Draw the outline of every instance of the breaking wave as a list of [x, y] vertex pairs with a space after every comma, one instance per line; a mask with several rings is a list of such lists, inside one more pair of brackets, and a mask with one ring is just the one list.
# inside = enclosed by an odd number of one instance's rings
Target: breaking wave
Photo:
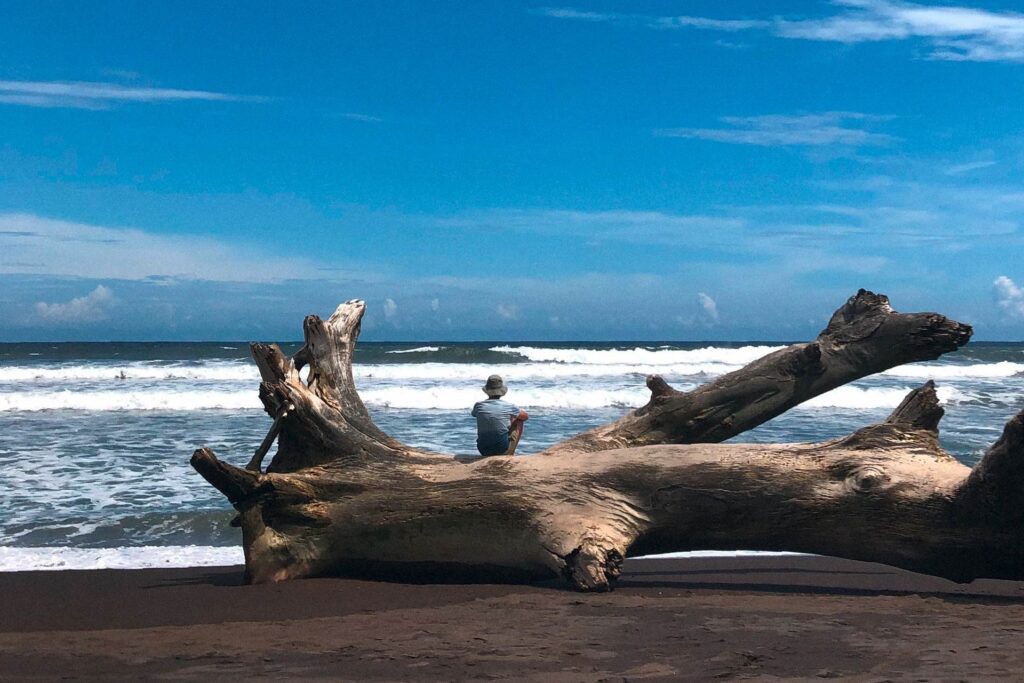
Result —
[[[154, 389], [145, 391], [41, 391], [29, 393], [0, 393], [0, 412], [58, 410], [103, 411], [137, 411], [260, 410], [261, 406], [256, 393], [250, 389], [224, 390], [173, 390]], [[559, 387], [522, 386], [509, 399], [520, 407], [562, 410], [588, 410], [608, 408], [635, 408], [645, 404], [651, 394], [642, 384], [632, 387], [610, 388], [588, 387], [575, 391]], [[369, 407], [390, 409], [437, 410], [465, 410], [483, 398], [477, 386], [426, 385], [413, 387], [389, 387], [364, 389], [359, 393]], [[887, 388], [844, 386], [802, 404], [800, 408], [811, 409], [836, 408], [865, 410], [897, 407], [912, 387]], [[970, 396], [950, 387], [939, 387], [938, 394], [942, 402], [967, 400]], [[693, 386], [679, 385], [679, 389], [686, 390]]]
[[[357, 379], [410, 380], [452, 380], [481, 381], [491, 374], [501, 374], [506, 380], [553, 379], [572, 377], [623, 377], [653, 373], [679, 377], [713, 377], [730, 372], [778, 348], [765, 346], [728, 349], [710, 347], [691, 351], [634, 349], [629, 350], [554, 349], [530, 347], [495, 347], [490, 350], [522, 356], [527, 362], [487, 363], [418, 362], [355, 364], [352, 371]], [[256, 367], [248, 361], [211, 361], [197, 364], [108, 363], [42, 367], [31, 365], [0, 367], [0, 383], [64, 383], [73, 382], [122, 383], [172, 381], [258, 383], [259, 377]], [[996, 379], [1022, 376], [1024, 363], [1001, 361], [992, 363], [960, 364], [910, 364], [884, 371], [881, 375], [892, 377], [944, 380]], [[417, 349], [390, 351], [386, 354], [429, 353], [444, 347], [422, 347]]]
[[116, 569], [163, 568], [176, 568], [210, 566], [231, 566], [244, 564], [244, 558], [241, 546], [224, 547], [214, 546], [148, 546], [105, 548], [39, 547], [0, 547], [0, 571]]
[[1007, 361], [1001, 362], [965, 365], [945, 364], [911, 364], [898, 367], [886, 371], [882, 374], [901, 377], [942, 380], [999, 378], [1014, 377], [1024, 371], [1024, 364]]
[[431, 353], [440, 351], [446, 347], [429, 346], [425, 346], [409, 349], [387, 351], [386, 354], [399, 354], [422, 353]]
[[638, 348], [628, 349], [598, 349], [576, 348], [562, 349], [556, 348], [504, 345], [492, 347], [491, 351], [517, 355], [534, 362], [546, 362], [594, 365], [632, 365], [653, 366], [710, 363], [740, 367], [769, 353], [785, 347], [779, 346], [745, 346], [737, 348], [708, 347], [690, 350]]
[[17, 366], [0, 368], [0, 382], [67, 381], [105, 381], [144, 380], [148, 381], [165, 380], [232, 381], [258, 381], [259, 375], [255, 366], [251, 363], [225, 362], [209, 362], [197, 365], [157, 365], [145, 363], [72, 365], [60, 367]]
[[31, 412], [49, 410], [108, 411], [169, 411], [261, 409], [261, 404], [256, 393], [252, 389], [240, 390], [172, 390], [150, 389], [141, 391], [74, 391], [68, 390], [0, 393], [0, 412]]

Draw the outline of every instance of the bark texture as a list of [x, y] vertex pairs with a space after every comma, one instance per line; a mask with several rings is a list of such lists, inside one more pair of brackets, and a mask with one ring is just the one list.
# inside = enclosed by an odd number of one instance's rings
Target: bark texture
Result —
[[[1015, 418], [973, 471], [941, 449], [937, 430], [942, 413], [931, 381], [911, 393], [884, 423], [868, 426], [844, 438], [820, 444], [717, 444], [806, 400], [852, 380], [907, 362], [933, 359], [968, 342], [971, 328], [933, 313], [903, 314], [893, 311], [885, 297], [861, 290], [835, 313], [826, 329], [812, 342], [783, 349], [685, 394], [655, 376], [648, 378], [651, 402], [617, 421], [569, 439], [533, 457], [494, 457], [468, 463], [410, 448], [377, 429], [355, 389], [350, 366], [364, 308], [362, 301], [347, 301], [326, 321], [312, 315], [305, 320], [305, 346], [291, 359], [275, 345], [251, 345], [261, 375], [260, 396], [274, 424], [246, 470], [221, 461], [207, 448], [196, 450], [191, 464], [238, 509], [249, 580], [258, 582], [350, 572], [380, 576], [404, 572], [453, 579], [527, 580], [560, 575], [580, 590], [608, 590], [628, 555], [699, 549], [791, 550], [880, 562], [963, 581], [979, 577], [1024, 578], [1023, 507], [1015, 503], [1024, 491], [1024, 412]], [[279, 448], [264, 473], [260, 461], [276, 433]]]

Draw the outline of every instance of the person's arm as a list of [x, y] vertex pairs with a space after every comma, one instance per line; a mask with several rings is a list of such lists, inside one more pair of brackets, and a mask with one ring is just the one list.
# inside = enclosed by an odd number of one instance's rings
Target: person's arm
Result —
[[526, 421], [529, 417], [527, 412], [517, 407], [518, 406], [510, 405], [511, 418], [516, 421]]
[[475, 403], [472, 409], [471, 414], [472, 417], [477, 417], [478, 409], [480, 404], [479, 403]]

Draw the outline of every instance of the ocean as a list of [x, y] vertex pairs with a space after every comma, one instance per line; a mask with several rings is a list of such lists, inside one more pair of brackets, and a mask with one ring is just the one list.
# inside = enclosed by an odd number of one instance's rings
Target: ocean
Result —
[[[193, 471], [187, 461], [197, 446], [208, 445], [222, 458], [243, 466], [267, 432], [270, 422], [257, 397], [258, 375], [245, 343], [0, 343], [0, 524], [0, 570], [115, 568], [241, 564], [240, 533], [227, 525], [234, 513], [224, 498]], [[468, 414], [488, 374], [501, 373], [510, 389], [506, 399], [531, 412], [518, 453], [526, 457], [570, 435], [614, 419], [648, 399], [643, 377], [655, 371], [679, 389], [688, 390], [782, 346], [762, 343], [455, 343], [403, 344], [363, 342], [357, 349], [354, 371], [360, 393], [381, 429], [414, 446], [454, 454], [474, 454], [475, 422]], [[967, 465], [975, 464], [1014, 413], [1024, 408], [1024, 343], [974, 343], [935, 362], [906, 365], [837, 389], [732, 440], [738, 442], [795, 442], [827, 440], [884, 418], [913, 387], [934, 378], [947, 414], [940, 427], [943, 446]], [[293, 354], [299, 344], [287, 344], [283, 350]]]

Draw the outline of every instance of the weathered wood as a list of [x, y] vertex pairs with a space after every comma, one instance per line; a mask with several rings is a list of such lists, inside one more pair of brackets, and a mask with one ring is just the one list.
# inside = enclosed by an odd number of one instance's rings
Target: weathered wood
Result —
[[[220, 461], [208, 450], [197, 451], [192, 464], [239, 509], [249, 579], [258, 582], [357, 571], [379, 574], [404, 569], [474, 572], [492, 579], [562, 576], [579, 589], [602, 590], [612, 586], [624, 557], [635, 554], [700, 549], [793, 550], [875, 561], [961, 580], [979, 577], [1024, 578], [1024, 545], [1017, 502], [1024, 487], [1024, 414], [1017, 416], [973, 472], [940, 448], [937, 429], [942, 413], [931, 381], [911, 393], [886, 421], [827, 443], [779, 445], [679, 443], [727, 438], [846, 381], [908, 361], [933, 358], [968, 341], [970, 328], [934, 314], [893, 313], [885, 297], [861, 291], [842, 307], [815, 342], [786, 348], [684, 395], [656, 377], [649, 378], [652, 402], [621, 420], [552, 447], [541, 457], [492, 457], [469, 464], [409, 448], [380, 431], [371, 420], [352, 383], [351, 358], [364, 306], [348, 301], [326, 322], [312, 316], [306, 320], [306, 344], [296, 359], [285, 359], [274, 346], [252, 345], [263, 380], [259, 392], [269, 413], [294, 405], [280, 425], [279, 449], [266, 473], [249, 472]], [[308, 382], [299, 379], [300, 368], [310, 365]]]
[[904, 314], [893, 311], [886, 297], [862, 289], [834, 313], [828, 325], [813, 342], [793, 345], [764, 356], [741, 369], [722, 376], [689, 392], [675, 391], [658, 375], [647, 378], [652, 394], [649, 403], [614, 422], [583, 433], [547, 449], [544, 454], [573, 450], [593, 451], [665, 443], [710, 443], [723, 441], [759, 425], [805, 401], [854, 380], [909, 362], [932, 360], [965, 344], [973, 333], [971, 327], [933, 313]]

